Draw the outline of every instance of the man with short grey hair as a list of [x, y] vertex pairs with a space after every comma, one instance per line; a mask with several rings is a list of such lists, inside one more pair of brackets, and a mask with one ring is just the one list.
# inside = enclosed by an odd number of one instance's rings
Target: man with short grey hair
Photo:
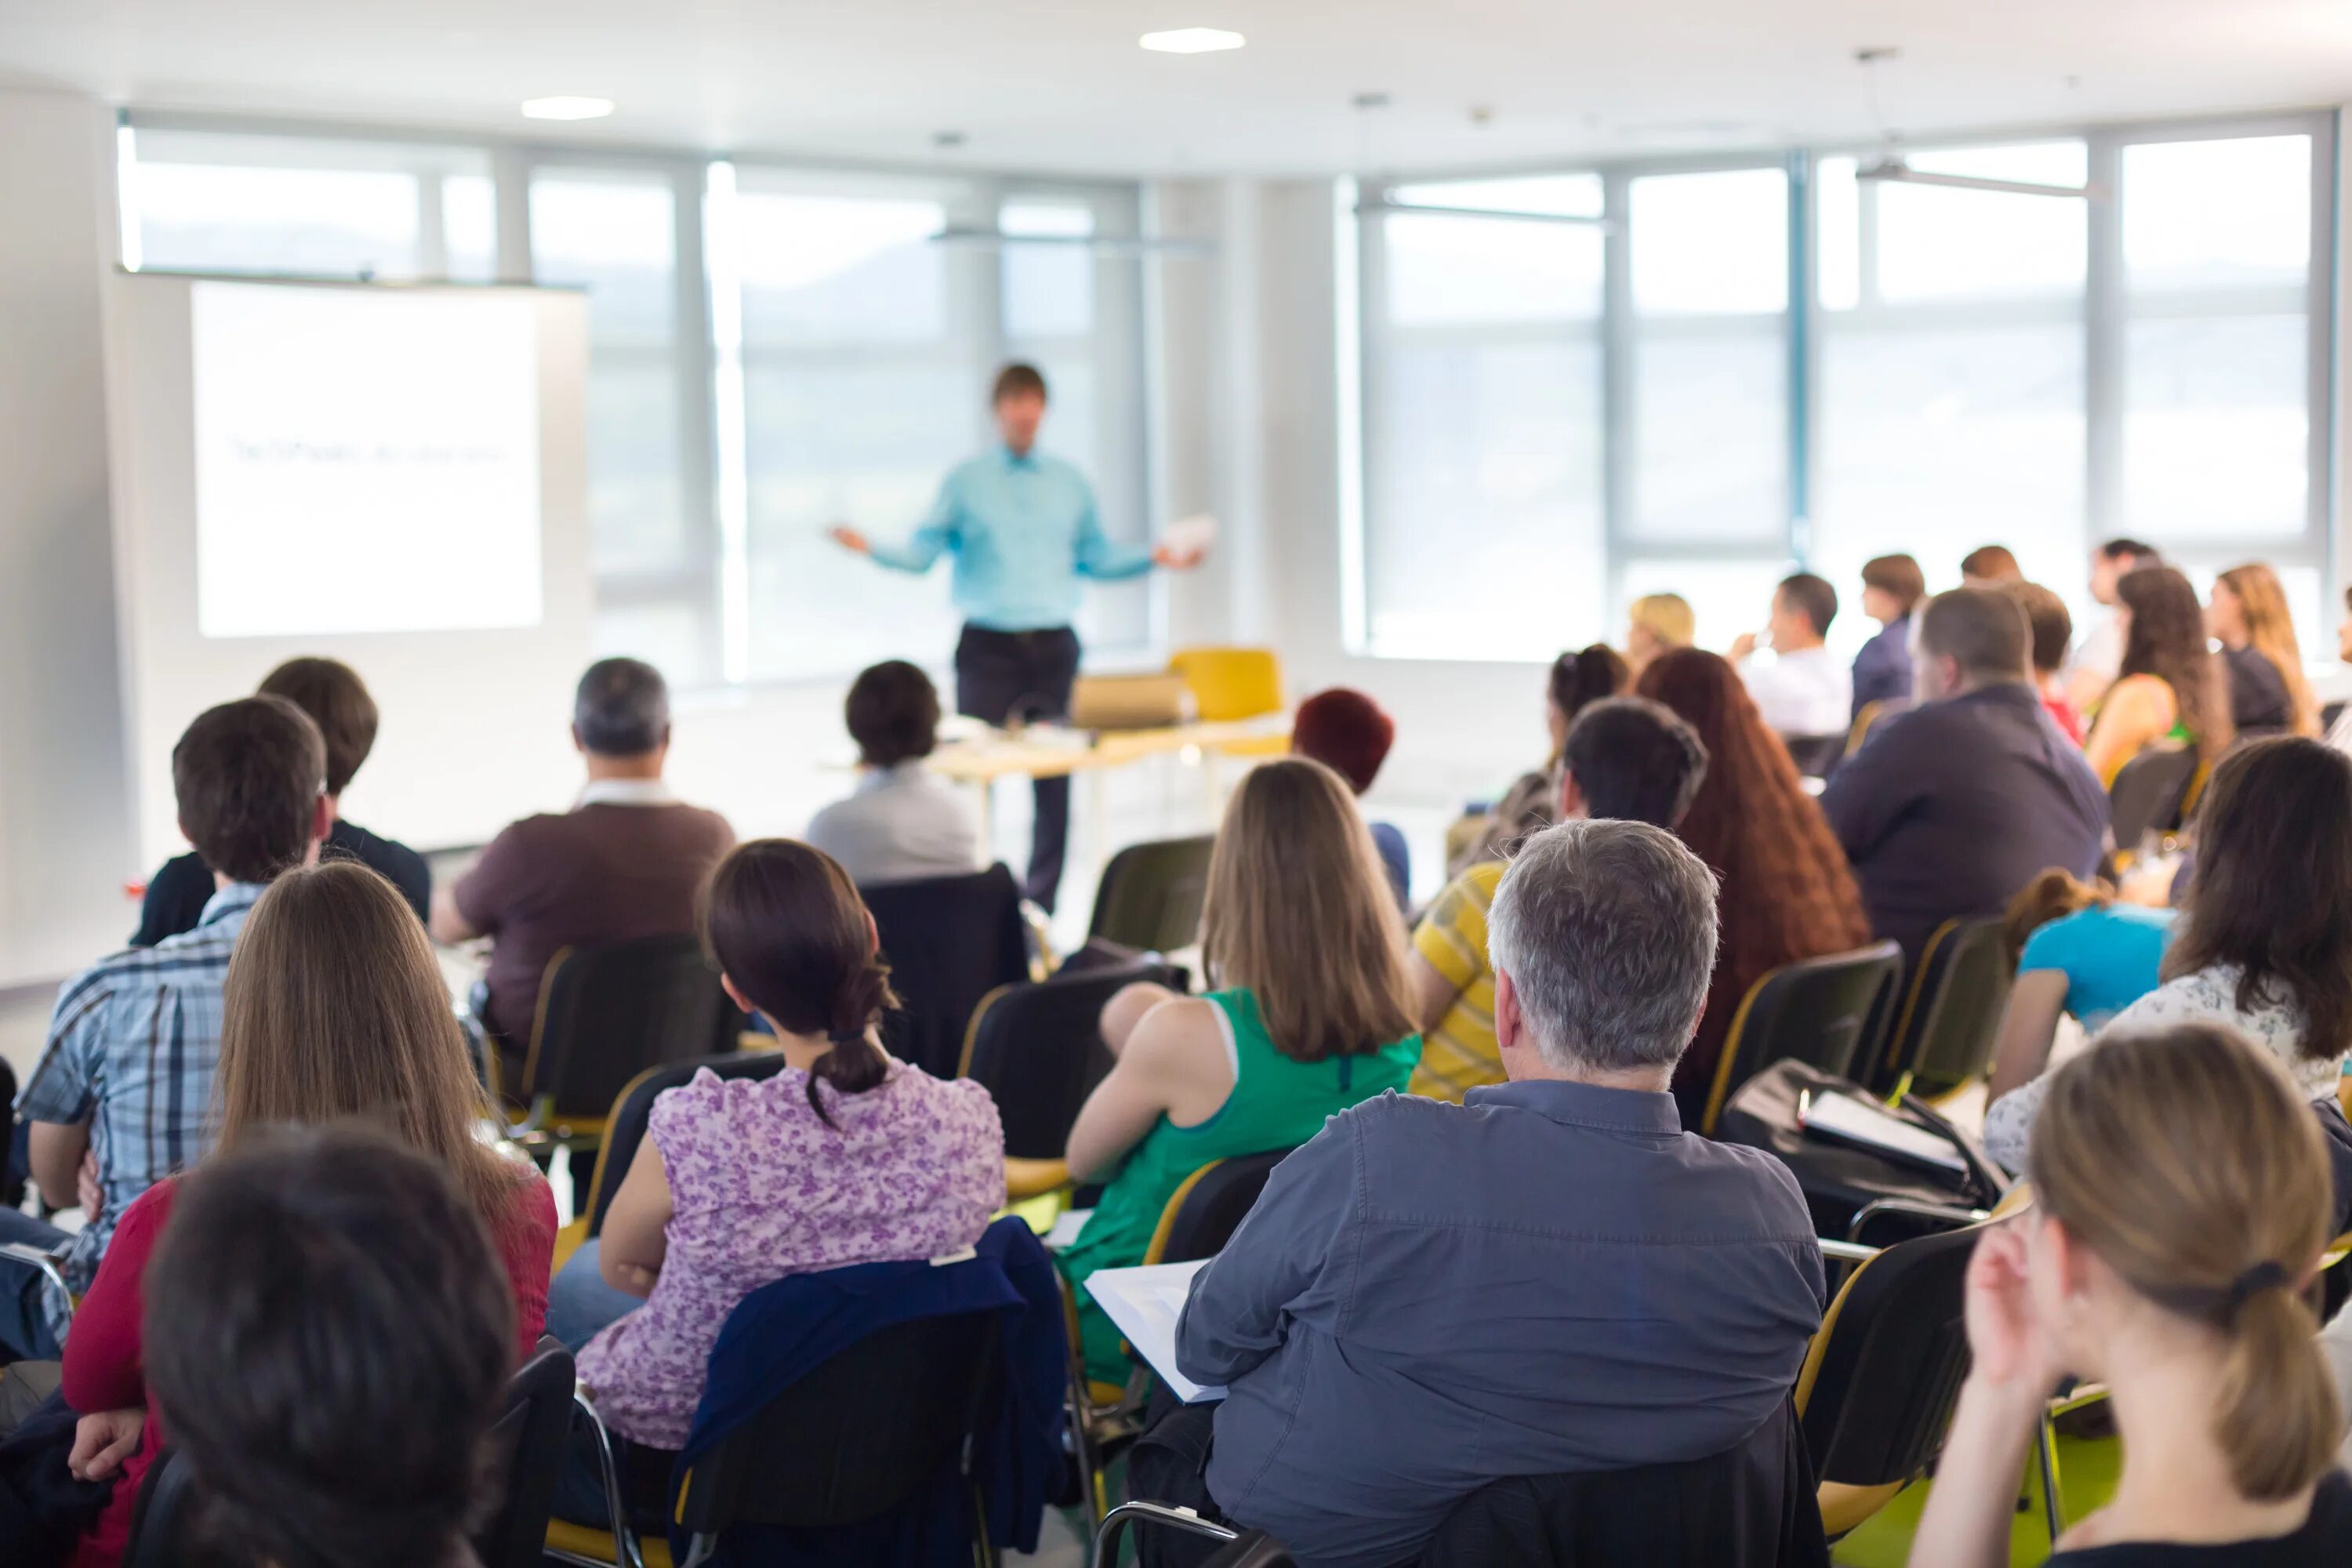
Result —
[[1471, 1089], [1461, 1106], [1391, 1093], [1345, 1110], [1281, 1164], [1232, 1242], [1195, 1279], [1177, 1331], [1176, 1358], [1185, 1376], [1229, 1388], [1222, 1406], [1183, 1408], [1152, 1428], [1130, 1460], [1137, 1494], [1167, 1499], [1270, 1532], [1300, 1558], [1328, 1568], [1379, 1568], [1413, 1557], [1455, 1503], [1492, 1479], [1700, 1459], [1733, 1447], [1782, 1412], [1825, 1303], [1822, 1258], [1796, 1180], [1773, 1156], [1683, 1131], [1668, 1084], [1703, 1011], [1717, 940], [1714, 877], [1672, 834], [1645, 823], [1568, 821], [1528, 839], [1501, 880], [1490, 919], [1497, 1038], [1509, 1083]]
[[520, 1104], [541, 1087], [522, 1082], [525, 1055], [545, 967], [562, 949], [692, 932], [696, 896], [705, 876], [734, 844], [732, 830], [722, 816], [680, 802], [662, 780], [671, 735], [667, 684], [655, 667], [635, 658], [613, 658], [593, 663], [576, 688], [571, 733], [588, 779], [571, 811], [528, 817], [503, 829], [466, 873], [436, 892], [431, 933], [444, 943], [490, 936], [486, 1025], [499, 1044], [500, 1091]]

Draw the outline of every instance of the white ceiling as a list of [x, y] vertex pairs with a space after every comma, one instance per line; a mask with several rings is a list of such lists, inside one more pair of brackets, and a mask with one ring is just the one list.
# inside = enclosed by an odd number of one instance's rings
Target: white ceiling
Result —
[[[1878, 69], [1885, 122], [1912, 134], [2321, 105], [2352, 98], [2352, 4], [2338, 0], [0, 0], [0, 77], [78, 89], [138, 106], [495, 131], [537, 138], [931, 162], [935, 132], [964, 133], [951, 158], [982, 167], [1127, 173], [1312, 173], [1402, 170], [1871, 138], [1875, 130], [1856, 47], [1900, 45], [1902, 58]], [[1244, 51], [1191, 57], [1147, 55], [1134, 42], [1144, 30], [1192, 24], [1235, 27], [1250, 37]], [[556, 92], [610, 96], [621, 105], [613, 120], [572, 128], [530, 125], [515, 113], [520, 99]], [[1360, 114], [1349, 100], [1366, 90], [1391, 94], [1388, 109]]]

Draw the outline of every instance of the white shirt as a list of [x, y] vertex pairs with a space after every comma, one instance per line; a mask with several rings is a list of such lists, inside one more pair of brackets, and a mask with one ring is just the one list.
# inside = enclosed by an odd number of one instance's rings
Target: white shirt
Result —
[[1746, 661], [1738, 668], [1767, 727], [1784, 736], [1813, 738], [1846, 733], [1852, 720], [1852, 677], [1850, 664], [1824, 646], [1776, 654], [1770, 662]]
[[937, 775], [918, 761], [865, 773], [852, 795], [820, 810], [810, 823], [806, 841], [838, 862], [855, 883], [864, 886], [965, 875], [981, 869], [979, 825], [972, 804], [958, 787]]
[[2118, 617], [2111, 612], [2086, 634], [2073, 652], [2065, 668], [2070, 675], [2078, 671], [2094, 672], [2111, 684], [2118, 678], [2124, 649], [2124, 636]]
[[[2300, 1052], [2305, 1025], [2300, 1007], [2265, 990], [2254, 998], [2255, 1005], [2242, 1012], [2236, 1004], [2240, 968], [2224, 964], [2172, 979], [2117, 1013], [2094, 1041], [2093, 1046], [2115, 1035], [2186, 1023], [2219, 1024], [2237, 1030], [2283, 1062], [2301, 1094], [2313, 1100], [2334, 1098], [2344, 1067], [2342, 1057], [2311, 1060]], [[2011, 1172], [2023, 1170], [2032, 1124], [2047, 1091], [2051, 1074], [2045, 1073], [1992, 1103], [1984, 1119], [1984, 1144], [1989, 1154]]]
[[678, 804], [677, 797], [661, 779], [611, 778], [592, 781], [583, 787], [575, 803], [575, 807], [600, 804], [627, 805], [666, 805]]

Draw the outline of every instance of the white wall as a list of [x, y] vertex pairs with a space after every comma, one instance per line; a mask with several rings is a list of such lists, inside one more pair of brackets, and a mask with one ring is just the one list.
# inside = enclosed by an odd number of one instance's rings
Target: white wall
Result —
[[130, 825], [114, 606], [100, 289], [114, 255], [113, 114], [87, 98], [32, 91], [0, 91], [0, 987], [64, 973], [125, 936], [131, 924], [122, 899]]

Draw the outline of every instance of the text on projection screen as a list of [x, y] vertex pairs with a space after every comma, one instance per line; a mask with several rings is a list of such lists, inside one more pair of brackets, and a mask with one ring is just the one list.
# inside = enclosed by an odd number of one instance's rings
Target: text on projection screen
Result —
[[192, 285], [194, 459], [199, 632], [212, 638], [526, 627], [542, 617], [536, 302], [526, 294], [376, 290], [205, 281]]

